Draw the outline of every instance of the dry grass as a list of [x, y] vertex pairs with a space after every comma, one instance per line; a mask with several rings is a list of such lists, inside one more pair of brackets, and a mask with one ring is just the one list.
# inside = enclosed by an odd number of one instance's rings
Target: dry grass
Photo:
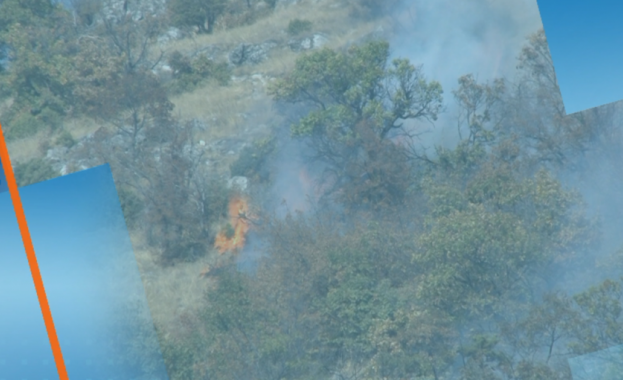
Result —
[[165, 51], [179, 50], [181, 52], [190, 52], [202, 46], [217, 44], [229, 45], [243, 43], [259, 43], [268, 40], [287, 36], [285, 30], [290, 20], [297, 18], [304, 18], [313, 22], [315, 31], [327, 33], [336, 31], [336, 27], [349, 28], [344, 22], [348, 17], [348, 10], [344, 7], [334, 8], [330, 7], [336, 1], [324, 1], [320, 3], [310, 0], [278, 9], [266, 17], [259, 20], [252, 24], [225, 30], [216, 30], [210, 35], [198, 35], [192, 38], [171, 42], [165, 45]]
[[23, 162], [35, 158], [40, 157], [44, 154], [41, 151], [41, 144], [48, 139], [49, 133], [45, 131], [41, 131], [32, 137], [7, 142], [7, 146], [12, 163], [14, 165], [19, 162]]
[[[53, 142], [62, 130], [52, 133], [47, 129], [43, 129], [34, 135], [21, 139], [13, 140], [6, 143], [13, 163], [27, 161], [27, 160], [44, 156], [45, 152], [41, 148], [44, 143], [49, 142]], [[70, 132], [75, 141], [81, 139], [98, 129], [101, 125], [87, 118], [81, 118], [79, 119], [70, 119], [65, 122], [64, 129]]]
[[134, 232], [131, 237], [134, 249], [134, 253], [139, 267], [154, 324], [166, 332], [175, 331], [179, 326], [181, 314], [195, 315], [206, 306], [205, 291], [212, 280], [200, 277], [201, 272], [207, 265], [212, 264], [214, 255], [209, 255], [195, 262], [178, 264], [172, 267], [163, 268], [155, 261], [153, 253], [147, 247], [141, 235]]
[[84, 117], [73, 119], [66, 121], [64, 128], [71, 134], [74, 139], [79, 140], [94, 132], [99, 128], [102, 127], [102, 124], [98, 123], [91, 119]]
[[209, 129], [220, 132], [211, 136], [217, 138], [241, 132], [241, 127], [244, 120], [241, 115], [249, 105], [249, 95], [253, 90], [253, 84], [244, 82], [239, 84], [224, 87], [210, 86], [206, 86], [189, 93], [182, 94], [171, 99], [175, 107], [175, 113], [185, 119], [190, 119], [195, 118], [204, 120], [211, 125]]

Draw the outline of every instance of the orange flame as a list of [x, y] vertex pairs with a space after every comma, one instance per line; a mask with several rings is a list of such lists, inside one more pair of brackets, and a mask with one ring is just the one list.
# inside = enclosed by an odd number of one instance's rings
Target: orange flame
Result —
[[249, 228], [248, 214], [248, 205], [245, 199], [239, 197], [235, 197], [230, 201], [229, 206], [230, 223], [234, 230], [234, 234], [228, 239], [226, 232], [222, 231], [216, 236], [215, 243], [215, 248], [217, 248], [221, 254], [227, 251], [232, 251], [240, 249], [244, 247], [246, 234]]

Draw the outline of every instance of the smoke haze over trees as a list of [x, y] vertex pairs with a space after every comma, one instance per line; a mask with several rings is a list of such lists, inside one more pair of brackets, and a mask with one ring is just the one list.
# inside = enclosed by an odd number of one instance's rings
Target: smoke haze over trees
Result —
[[[623, 264], [623, 192], [621, 108], [617, 103], [566, 116], [535, 3], [527, 1], [357, 1], [341, 3], [353, 20], [391, 20], [391, 39], [373, 33], [352, 42], [298, 50], [287, 47], [298, 40], [288, 34], [285, 19], [279, 53], [266, 53], [264, 44], [236, 43], [235, 51], [263, 56], [265, 66], [219, 61], [207, 46], [190, 54], [188, 46], [217, 36], [223, 39], [293, 6], [285, 2], [172, 0], [160, 8], [146, 1], [128, 1], [115, 8], [96, 0], [75, 0], [71, 11], [46, 0], [0, 0], [0, 42], [9, 60], [0, 72], [3, 127], [12, 142], [27, 141], [48, 128], [64, 148], [94, 162], [111, 162], [129, 229], [144, 241], [153, 273], [175, 273], [203, 261], [211, 264], [200, 286], [198, 308], [177, 307], [189, 295], [182, 289], [168, 305], [155, 294], [153, 304], [171, 310], [173, 323], [156, 324], [171, 379], [501, 379], [572, 379], [568, 359], [623, 344], [622, 286]], [[249, 130], [215, 130], [213, 142], [199, 137], [210, 127], [181, 117], [175, 106], [198, 99], [208, 108], [207, 94], [233, 92], [245, 76], [266, 84], [265, 92], [242, 88], [271, 104], [247, 115]], [[235, 236], [235, 218], [248, 222], [253, 235], [241, 252], [218, 253], [213, 244], [219, 233]], [[21, 186], [55, 176], [46, 158], [37, 157], [15, 167]], [[98, 123], [99, 129], [79, 142], [60, 132], [68, 121], [80, 118]], [[174, 26], [188, 39], [168, 50], [158, 40]], [[244, 255], [256, 255], [257, 269], [249, 273], [237, 269], [236, 262]], [[262, 112], [276, 113], [265, 137], [256, 139]], [[307, 23], [295, 37], [318, 41], [317, 21]], [[232, 215], [231, 200], [246, 197], [249, 211]], [[291, 195], [301, 198], [307, 191], [306, 208], [280, 201]], [[279, 75], [269, 59], [282, 60], [286, 72]], [[168, 64], [170, 79], [158, 74]], [[212, 157], [220, 155], [223, 163], [217, 168]]]

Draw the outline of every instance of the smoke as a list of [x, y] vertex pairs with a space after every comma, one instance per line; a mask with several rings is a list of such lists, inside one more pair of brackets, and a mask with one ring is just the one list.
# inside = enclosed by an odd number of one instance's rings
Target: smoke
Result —
[[[394, 25], [393, 34], [390, 40], [391, 58], [408, 58], [414, 65], [421, 65], [427, 79], [440, 82], [444, 90], [445, 111], [433, 125], [420, 121], [408, 121], [405, 126], [431, 132], [420, 136], [422, 146], [432, 148], [439, 145], [451, 148], [458, 142], [457, 123], [458, 110], [452, 93], [457, 87], [459, 77], [472, 73], [479, 83], [492, 82], [494, 78], [516, 79], [517, 58], [529, 35], [542, 28], [536, 0], [406, 0], [391, 13]], [[566, 186], [579, 190], [588, 206], [588, 212], [601, 218], [602, 244], [597, 252], [588, 252], [588, 261], [602, 259], [623, 245], [620, 231], [623, 231], [623, 171], [619, 162], [623, 157], [620, 151], [620, 136], [618, 141], [608, 140], [610, 155], [601, 152], [603, 147], [595, 147], [586, 158], [585, 166], [579, 171], [559, 173]], [[270, 210], [275, 210], [280, 217], [297, 210], [307, 212], [313, 209], [319, 170], [313, 170], [305, 156], [306, 145], [288, 137], [289, 123], [280, 128], [279, 152], [272, 165], [274, 180]], [[587, 269], [581, 283], [575, 278], [577, 286], [566, 288], [571, 294], [595, 283], [607, 274]], [[609, 122], [611, 130], [623, 120], [623, 112], [617, 110], [609, 119], [599, 121], [604, 129]], [[292, 120], [304, 113], [302, 109], [289, 106], [286, 112]], [[565, 280], [561, 277], [560, 286], [568, 286]]]
[[[598, 136], [592, 143], [588, 151], [572, 159], [581, 162], [581, 169], [564, 171], [561, 176], [563, 183], [579, 192], [586, 203], [588, 214], [599, 218], [600, 245], [592, 252], [587, 253], [589, 259], [597, 263], [605, 264], [612, 254], [623, 247], [623, 187], [623, 168], [620, 163], [623, 159], [623, 152], [621, 148], [623, 141], [623, 134], [619, 127], [623, 121], [623, 103], [607, 105], [583, 112], [587, 114], [600, 113], [605, 116], [594, 121], [593, 127], [598, 130]], [[574, 291], [580, 291], [607, 278], [615, 278], [621, 275], [621, 262], [617, 265], [606, 264], [597, 268], [587, 267], [581, 275], [571, 280], [565, 287]]]
[[[427, 79], [439, 81], [443, 85], [446, 110], [431, 129], [431, 124], [420, 125], [419, 121], [404, 123], [408, 127], [414, 127], [424, 131], [431, 130], [420, 137], [422, 146], [431, 148], [437, 145], [452, 146], [458, 141], [456, 125], [456, 111], [451, 91], [455, 88], [459, 77], [466, 74], [473, 74], [480, 80], [489, 80], [514, 73], [517, 56], [528, 35], [538, 30], [541, 26], [536, 0], [406, 0], [391, 12], [394, 28], [393, 36], [390, 41], [391, 58], [407, 58], [416, 65], [423, 65], [422, 69]], [[289, 122], [278, 128], [279, 144], [278, 155], [272, 164], [271, 170], [274, 174], [271, 207], [281, 218], [289, 212], [308, 211], [313, 208], [317, 199], [318, 175], [322, 168], [313, 168], [305, 157], [306, 147], [304, 143], [289, 138]], [[281, 109], [292, 122], [307, 109], [289, 106]]]
[[[408, 58], [414, 65], [422, 65], [422, 70], [428, 80], [436, 80], [443, 86], [446, 111], [439, 118], [432, 132], [424, 135], [422, 142], [425, 147], [439, 145], [450, 147], [458, 143], [458, 135], [456, 126], [457, 112], [451, 90], [456, 89], [459, 77], [471, 73], [480, 82], [491, 81], [496, 78], [513, 76], [517, 62], [516, 59], [527, 36], [542, 27], [536, 0], [406, 0], [393, 13], [395, 35], [390, 42], [393, 58]], [[412, 127], [418, 126], [416, 121], [404, 125]]]
[[[440, 82], [443, 88], [446, 111], [439, 118], [431, 132], [422, 136], [422, 145], [429, 147], [437, 145], [452, 147], [458, 142], [457, 123], [457, 110], [452, 93], [457, 86], [457, 79], [464, 74], [473, 74], [479, 82], [491, 82], [494, 78], [516, 79], [517, 58], [528, 36], [543, 27], [535, 0], [406, 0], [394, 13], [397, 32], [391, 43], [393, 57], [403, 57], [418, 65], [422, 65], [422, 70], [428, 79]], [[623, 172], [620, 163], [623, 158], [621, 153], [622, 133], [609, 133], [618, 130], [623, 118], [623, 107], [608, 105], [599, 110], [605, 117], [594, 120], [596, 129], [601, 136], [601, 141], [593, 141], [590, 151], [569, 159], [573, 162], [583, 161], [582, 169], [574, 170], [568, 168], [559, 173], [564, 185], [579, 191], [587, 205], [587, 213], [600, 219], [600, 246], [594, 251], [588, 252], [581, 262], [601, 261], [623, 246]], [[583, 273], [580, 277], [576, 276], [567, 280], [559, 278], [559, 286], [570, 293], [581, 291], [609, 276], [622, 274], [605, 268], [583, 267], [579, 263], [577, 268], [570, 268], [572, 273]], [[428, 127], [417, 122], [405, 125], [417, 128]], [[596, 110], [586, 110], [587, 114]]]

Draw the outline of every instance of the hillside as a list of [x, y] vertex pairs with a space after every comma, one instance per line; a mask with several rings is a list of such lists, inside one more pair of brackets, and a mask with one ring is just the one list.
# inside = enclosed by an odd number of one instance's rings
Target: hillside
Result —
[[[451, 3], [360, 0], [166, 0], [75, 0], [65, 8], [45, 0], [0, 2], [0, 114], [20, 187], [108, 163], [112, 169], [170, 379], [461, 379], [573, 379], [571, 361], [623, 343], [621, 217], [623, 211], [621, 107], [620, 103], [566, 116], [543, 29], [516, 26], [531, 11], [518, 3], [483, 0]], [[136, 330], [137, 346], [126, 355], [143, 363], [150, 348]], [[480, 65], [485, 69], [451, 78], [447, 72]]]

